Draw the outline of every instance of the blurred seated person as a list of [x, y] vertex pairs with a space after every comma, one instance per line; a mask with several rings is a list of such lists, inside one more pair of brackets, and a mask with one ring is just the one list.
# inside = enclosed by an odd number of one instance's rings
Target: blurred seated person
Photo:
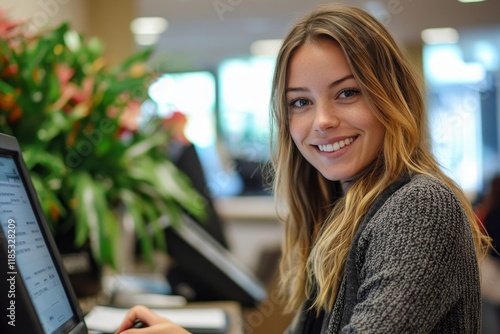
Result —
[[164, 124], [167, 130], [171, 132], [172, 139], [168, 147], [168, 154], [174, 164], [185, 174], [190, 178], [193, 186], [206, 200], [207, 219], [206, 223], [200, 225], [208, 232], [222, 245], [228, 249], [227, 241], [224, 235], [222, 223], [215, 210], [210, 193], [208, 190], [205, 174], [194, 144], [189, 141], [185, 134], [185, 129], [187, 122], [187, 117], [181, 112], [175, 111], [165, 120]]
[[[193, 220], [214, 239], [201, 244], [219, 255], [219, 260], [226, 258], [225, 253], [216, 247], [216, 243], [230, 252], [230, 247], [225, 235], [225, 226], [216, 209], [213, 202], [213, 196], [221, 194], [213, 192], [214, 186], [224, 191], [231, 179], [230, 162], [221, 167], [223, 160], [214, 144], [209, 147], [199, 147], [192, 143], [185, 135], [185, 129], [188, 121], [187, 116], [180, 112], [175, 112], [164, 120], [165, 129], [171, 133], [171, 141], [167, 148], [170, 159], [191, 181], [193, 186], [205, 200], [206, 219], [202, 221]], [[238, 286], [232, 278], [228, 281], [229, 277], [225, 271], [237, 272], [238, 268], [233, 266], [229, 260], [225, 265], [226, 269], [222, 270], [212, 268], [210, 261], [211, 257], [200, 259], [200, 254], [179, 234], [166, 232], [168, 254], [174, 259], [165, 275], [175, 294], [183, 295], [189, 300], [234, 300], [247, 303], [254, 297], [245, 285]], [[194, 225], [190, 225], [191, 231], [199, 237], [207, 237], [197, 232]], [[205, 168], [208, 160], [209, 169]], [[205, 275], [200, 275], [201, 271]]]

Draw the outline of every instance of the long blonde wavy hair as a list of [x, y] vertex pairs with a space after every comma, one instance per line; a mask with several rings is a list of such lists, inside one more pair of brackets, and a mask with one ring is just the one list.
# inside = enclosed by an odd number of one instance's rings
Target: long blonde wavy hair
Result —
[[[313, 307], [332, 309], [344, 271], [344, 266], [349, 249], [359, 223], [378, 195], [404, 173], [421, 173], [440, 179], [456, 192], [470, 220], [478, 259], [485, 254], [488, 242], [475, 223], [475, 216], [468, 199], [452, 180], [443, 173], [432, 155], [429, 145], [422, 80], [416, 73], [408, 59], [383, 25], [362, 9], [336, 4], [320, 7], [297, 22], [285, 38], [277, 59], [272, 88], [272, 127], [271, 158], [273, 173], [273, 186], [276, 198], [285, 202], [288, 209], [282, 219], [285, 223], [285, 234], [281, 267], [281, 291], [284, 295], [288, 311], [296, 311], [307, 297], [313, 298]], [[323, 177], [299, 152], [290, 135], [285, 91], [287, 84], [289, 63], [297, 49], [309, 41], [318, 38], [330, 38], [338, 43], [343, 51], [370, 109], [385, 128], [385, 136], [381, 152], [372, 165], [360, 175], [347, 193], [343, 194], [338, 181], [330, 181]], [[314, 285], [316, 292], [313, 296], [309, 295]]]

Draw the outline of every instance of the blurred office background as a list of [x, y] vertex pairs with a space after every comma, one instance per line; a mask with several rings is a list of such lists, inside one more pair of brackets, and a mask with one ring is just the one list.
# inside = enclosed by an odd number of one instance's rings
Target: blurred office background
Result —
[[[150, 101], [143, 106], [143, 115], [159, 114], [167, 117], [178, 110], [187, 116], [186, 136], [193, 142], [200, 157], [207, 181], [206, 192], [214, 198], [215, 205], [222, 218], [230, 247], [237, 257], [253, 270], [258, 270], [262, 253], [280, 243], [282, 225], [277, 223], [273, 199], [263, 184], [260, 169], [268, 160], [268, 109], [275, 52], [288, 29], [298, 17], [324, 1], [282, 0], [2, 0], [2, 8], [7, 9], [10, 16], [28, 19], [37, 29], [69, 20], [74, 28], [86, 35], [99, 37], [105, 42], [107, 62], [114, 64], [136, 50], [152, 46], [156, 49], [149, 66], [162, 75], [150, 86]], [[347, 2], [367, 9], [380, 19], [408, 51], [425, 78], [428, 97], [428, 107], [433, 148], [443, 167], [463, 188], [474, 202], [481, 195], [488, 181], [500, 168], [500, 136], [498, 132], [500, 121], [500, 2], [496, 0], [477, 1], [455, 0], [352, 0]]]
[[[27, 19], [37, 30], [68, 20], [80, 33], [101, 38], [105, 42], [107, 61], [112, 64], [122, 60], [132, 52], [145, 47], [156, 48], [149, 66], [161, 75], [150, 87], [150, 101], [143, 106], [144, 117], [156, 113], [167, 117], [175, 110], [187, 115], [186, 135], [195, 145], [202, 162], [207, 181], [206, 191], [213, 197], [221, 215], [228, 221], [274, 221], [274, 206], [261, 177], [260, 168], [268, 159], [268, 113], [270, 86], [276, 49], [290, 26], [301, 15], [324, 1], [276, 0], [22, 0], [2, 0], [2, 7], [11, 17]], [[431, 133], [435, 153], [445, 169], [467, 192], [473, 202], [482, 193], [486, 182], [500, 167], [499, 140], [500, 15], [500, 4], [497, 0], [477, 1], [390, 0], [378, 1], [355, 0], [347, 2], [367, 9], [379, 18], [410, 53], [426, 79]], [[244, 232], [233, 230], [233, 225], [227, 222], [226, 226], [236, 252], [251, 266], [255, 266], [253, 252], [248, 252], [245, 245], [257, 245], [251, 240], [253, 235], [258, 244], [274, 243], [281, 233], [280, 225], [260, 224], [258, 230], [252, 225], [238, 225]]]

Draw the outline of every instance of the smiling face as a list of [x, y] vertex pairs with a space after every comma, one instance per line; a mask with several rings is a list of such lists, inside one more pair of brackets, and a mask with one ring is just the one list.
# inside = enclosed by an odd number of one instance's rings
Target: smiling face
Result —
[[291, 59], [288, 70], [288, 78], [286, 93], [291, 136], [298, 149], [307, 161], [312, 165], [327, 179], [343, 181], [349, 180], [373, 162], [381, 150], [385, 131], [382, 125], [370, 110], [352, 73], [342, 49], [334, 40], [324, 38], [307, 42], [298, 49]]

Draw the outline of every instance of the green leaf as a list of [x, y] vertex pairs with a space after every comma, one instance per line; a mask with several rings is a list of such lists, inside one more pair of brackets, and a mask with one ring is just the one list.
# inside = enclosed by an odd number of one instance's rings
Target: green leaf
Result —
[[52, 232], [54, 232], [54, 222], [50, 219], [52, 215], [52, 210], [57, 210], [60, 217], [66, 216], [67, 212], [57, 197], [57, 193], [48, 187], [46, 183], [38, 175], [33, 173], [31, 177], [32, 182], [36, 190], [39, 200]]
[[128, 215], [133, 221], [135, 229], [141, 242], [140, 244], [144, 255], [151, 266], [153, 264], [152, 260], [153, 256], [153, 245], [150, 240], [150, 236], [148, 232], [146, 227], [146, 223], [142, 215], [142, 211], [140, 206], [141, 202], [139, 198], [130, 191], [124, 189], [121, 192], [121, 198], [124, 204], [124, 215]]
[[129, 69], [133, 64], [138, 63], [143, 63], [148, 59], [150, 58], [154, 50], [154, 48], [150, 47], [148, 47], [134, 54], [126, 59], [116, 70], [121, 72], [122, 71]]
[[43, 122], [41, 127], [37, 132], [38, 139], [42, 142], [49, 142], [62, 132], [63, 130], [67, 130], [72, 125], [65, 118], [64, 116], [59, 113], [55, 112], [54, 113], [50, 113], [48, 118]]
[[15, 89], [11, 85], [0, 79], [0, 92], [4, 94], [13, 94], [15, 93]]
[[125, 157], [129, 159], [134, 159], [138, 157], [146, 154], [152, 149], [162, 145], [168, 140], [165, 133], [157, 132], [159, 133], [154, 134], [148, 138], [137, 143], [129, 147], [125, 152]]
[[64, 41], [69, 50], [73, 52], [78, 52], [81, 47], [81, 38], [77, 32], [73, 30], [69, 30], [64, 32], [63, 37], [64, 35]]
[[191, 214], [203, 220], [206, 216], [205, 207], [205, 201], [201, 195], [194, 189], [189, 178], [188, 178], [181, 172], [169, 161], [157, 166], [156, 164], [154, 176], [156, 177], [155, 183], [164, 191], [169, 193]]
[[76, 184], [75, 193], [75, 198], [78, 199], [78, 204], [76, 209], [77, 219], [76, 241], [77, 245], [82, 245], [89, 238], [92, 251], [97, 261], [101, 262], [108, 263], [112, 266], [116, 266], [115, 253], [117, 247], [119, 227], [117, 219], [106, 199], [106, 189], [99, 183], [93, 180], [89, 173], [77, 172], [75, 180]]
[[117, 269], [117, 255], [120, 251], [120, 239], [121, 234], [119, 226], [121, 217], [116, 213], [116, 209], [112, 210], [104, 204], [103, 210], [103, 214], [104, 220], [100, 222], [100, 227], [103, 227], [103, 232], [100, 236], [99, 242], [100, 246], [101, 253], [100, 255], [103, 263], [109, 264], [112, 268]]
[[103, 54], [105, 49], [103, 42], [98, 38], [94, 37], [90, 38], [87, 44], [88, 50], [95, 56], [93, 57], [97, 57]]
[[65, 164], [61, 157], [57, 154], [54, 154], [45, 150], [39, 146], [27, 145], [23, 147], [23, 157], [27, 166], [29, 170], [33, 170], [36, 166], [40, 166], [44, 167], [47, 171], [46, 176], [54, 178], [61, 178], [67, 173], [67, 169]]

